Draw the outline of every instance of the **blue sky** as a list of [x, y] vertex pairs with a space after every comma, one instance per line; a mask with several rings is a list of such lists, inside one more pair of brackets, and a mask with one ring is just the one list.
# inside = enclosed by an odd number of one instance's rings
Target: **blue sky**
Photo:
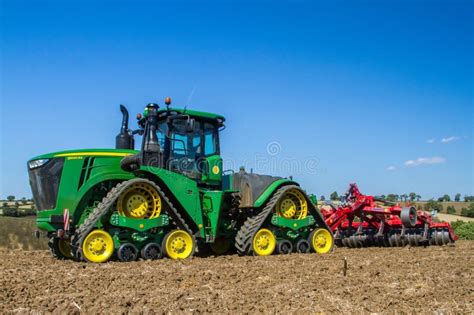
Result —
[[227, 166], [237, 168], [240, 164], [259, 172], [285, 176], [293, 175], [308, 191], [326, 195], [335, 190], [342, 192], [350, 182], [357, 182], [363, 192], [372, 194], [417, 192], [425, 198], [437, 197], [445, 193], [474, 194], [473, 150], [474, 60], [474, 3], [458, 1], [283, 1], [240, 2], [236, 1], [195, 2], [125, 1], [3, 1], [1, 5], [1, 112], [0, 199], [11, 194], [30, 197], [26, 168], [27, 159], [38, 154], [66, 149], [112, 147], [120, 124], [119, 104], [126, 104], [132, 113], [139, 112], [149, 102], [163, 103], [164, 96], [172, 96], [174, 105], [223, 114], [227, 119], [227, 128], [222, 134], [222, 150]]

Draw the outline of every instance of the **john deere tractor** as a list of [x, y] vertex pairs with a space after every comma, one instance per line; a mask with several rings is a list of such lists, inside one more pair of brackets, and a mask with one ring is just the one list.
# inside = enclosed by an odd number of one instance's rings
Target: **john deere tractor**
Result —
[[[323, 254], [332, 251], [333, 237], [324, 220], [306, 194], [297, 183], [290, 179], [249, 173], [242, 169], [236, 173], [222, 170], [222, 159], [220, 155], [219, 134], [224, 127], [224, 117], [216, 114], [169, 107], [171, 101], [167, 97], [165, 109], [153, 104], [147, 105], [143, 113], [137, 115], [138, 130], [128, 129], [128, 110], [122, 105], [123, 120], [121, 130], [116, 139], [116, 149], [73, 150], [46, 154], [35, 157], [28, 162], [30, 182], [37, 209], [37, 225], [39, 230], [46, 231], [52, 255], [60, 259], [70, 258], [98, 263], [114, 259], [131, 262], [139, 257], [146, 259], [156, 259], [166, 256], [172, 259], [185, 259], [196, 253], [210, 251], [220, 255], [234, 250], [240, 255], [257, 255], [262, 256], [295, 252], [306, 253], [312, 251]], [[141, 150], [134, 150], [134, 135], [142, 136]]]

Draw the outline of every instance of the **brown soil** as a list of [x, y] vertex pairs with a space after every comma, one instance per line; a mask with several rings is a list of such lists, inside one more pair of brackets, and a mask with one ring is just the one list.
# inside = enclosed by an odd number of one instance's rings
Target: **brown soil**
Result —
[[36, 218], [35, 216], [15, 218], [17, 217], [8, 217], [0, 216], [0, 248], [32, 250], [41, 249], [48, 249], [47, 240], [46, 238], [36, 239], [33, 235], [33, 233], [36, 229]]
[[[46, 251], [0, 250], [0, 313], [11, 312], [79, 312], [88, 313], [155, 312], [159, 313], [174, 312], [254, 313], [295, 312], [313, 313], [384, 312], [457, 312], [470, 313], [474, 308], [474, 241], [458, 241], [455, 247], [336, 249], [331, 255], [321, 256], [315, 254], [262, 257], [248, 257], [226, 256], [174, 261], [167, 259], [126, 263], [113, 262], [99, 265], [55, 260]], [[343, 260], [346, 256], [348, 265], [347, 276], [343, 275]]]

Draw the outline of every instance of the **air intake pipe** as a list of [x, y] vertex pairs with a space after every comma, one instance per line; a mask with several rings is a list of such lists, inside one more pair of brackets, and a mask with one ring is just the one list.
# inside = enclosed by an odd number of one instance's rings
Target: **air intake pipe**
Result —
[[120, 132], [116, 137], [116, 146], [115, 144], [116, 149], [129, 149], [133, 150], [134, 148], [134, 140], [133, 136], [130, 132], [128, 125], [129, 119], [129, 115], [128, 111], [124, 105], [120, 105], [120, 112], [121, 110], [123, 116], [122, 121]]

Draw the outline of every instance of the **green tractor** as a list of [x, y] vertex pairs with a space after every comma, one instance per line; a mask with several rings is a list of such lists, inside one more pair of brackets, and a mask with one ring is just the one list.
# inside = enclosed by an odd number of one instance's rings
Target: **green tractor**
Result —
[[[184, 109], [170, 108], [171, 100], [166, 98], [166, 108], [161, 109], [155, 104], [147, 105], [143, 114], [137, 115], [139, 129], [131, 131], [128, 127], [128, 110], [121, 105], [123, 117], [121, 130], [116, 139], [116, 149], [103, 149], [64, 151], [37, 156], [28, 162], [30, 183], [37, 210], [37, 228], [47, 233], [52, 254], [59, 259], [70, 258], [98, 263], [105, 262], [113, 258], [122, 261], [132, 261], [140, 257], [144, 259], [156, 259], [166, 256], [173, 259], [184, 259], [198, 253], [211, 251], [220, 255], [234, 250], [240, 255], [266, 256], [274, 253], [287, 254], [294, 251], [304, 253], [312, 251], [323, 254], [332, 251], [333, 237], [323, 218], [300, 186], [291, 179], [248, 173], [243, 169], [236, 173], [222, 170], [223, 161], [220, 155], [219, 134], [224, 127], [224, 117], [215, 114]], [[134, 135], [142, 135], [141, 150], [134, 150]]]

